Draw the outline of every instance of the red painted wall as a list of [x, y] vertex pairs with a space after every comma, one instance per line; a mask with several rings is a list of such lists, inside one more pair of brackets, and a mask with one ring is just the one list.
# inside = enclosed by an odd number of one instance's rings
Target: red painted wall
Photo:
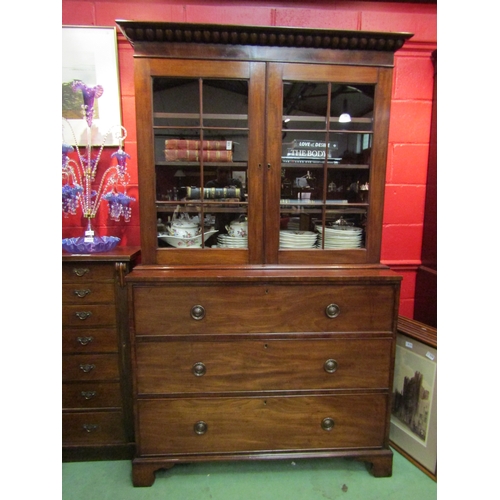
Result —
[[[317, 0], [313, 1], [288, 1], [162, 0], [62, 0], [62, 25], [114, 26], [117, 19], [290, 26], [379, 31], [407, 31], [415, 34], [396, 55], [393, 87], [382, 245], [382, 261], [403, 275], [400, 308], [400, 314], [413, 318], [416, 270], [421, 261], [421, 253], [432, 106], [433, 78], [432, 52], [437, 46], [437, 4]], [[129, 194], [137, 198], [137, 155], [133, 74], [133, 50], [119, 33], [118, 40], [119, 64], [123, 124], [128, 132], [125, 149], [132, 157], [127, 164], [132, 176]], [[140, 245], [138, 206], [135, 202], [131, 223], [110, 222], [104, 209], [96, 220], [98, 233], [122, 237], [122, 245]], [[82, 221], [75, 216], [63, 219], [63, 237], [79, 236], [82, 232]]]

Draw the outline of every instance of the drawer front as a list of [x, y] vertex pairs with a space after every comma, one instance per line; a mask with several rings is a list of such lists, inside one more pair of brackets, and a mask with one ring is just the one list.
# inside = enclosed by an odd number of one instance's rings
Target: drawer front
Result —
[[63, 282], [69, 282], [76, 283], [94, 281], [113, 281], [115, 278], [115, 263], [105, 262], [107, 263], [98, 263], [77, 262], [73, 263], [62, 263], [62, 278]]
[[62, 322], [63, 326], [71, 327], [76, 326], [90, 327], [97, 326], [116, 326], [116, 313], [114, 304], [104, 305], [91, 305], [83, 304], [81, 305], [63, 305], [62, 312]]
[[140, 441], [137, 447], [141, 456], [164, 454], [255, 452], [287, 450], [314, 450], [383, 447], [388, 396], [380, 394], [365, 395], [316, 396], [298, 397], [185, 399], [161, 400], [138, 400], [138, 420]]
[[151, 335], [231, 333], [284, 332], [338, 332], [343, 331], [392, 332], [396, 290], [391, 286], [374, 285], [370, 286], [342, 285], [305, 285], [281, 285], [235, 285], [138, 287], [134, 288], [135, 335]]
[[388, 388], [391, 356], [391, 338], [385, 339], [310, 340], [244, 340], [207, 342], [203, 341], [195, 342], [174, 341], [160, 342], [136, 342], [136, 358], [137, 388], [140, 394], [189, 393], [279, 390], [318, 390], [360, 388]]
[[86, 283], [82, 286], [80, 283], [62, 284], [62, 300], [63, 304], [85, 304], [114, 303], [114, 283]]
[[115, 328], [99, 328], [93, 329], [89, 329], [65, 329], [62, 333], [62, 347], [63, 353], [91, 353], [95, 352], [106, 353], [118, 352], [118, 345], [117, 332]]
[[106, 407], [111, 408], [121, 408], [122, 404], [120, 388], [120, 383], [108, 383], [96, 382], [94, 383], [64, 383], [62, 387], [62, 399], [63, 409], [81, 409], [102, 408]]
[[63, 355], [62, 364], [62, 377], [63, 381], [76, 381], [119, 380], [119, 359], [118, 354], [96, 354], [78, 355]]
[[62, 416], [62, 437], [63, 445], [67, 444], [82, 445], [90, 445], [122, 443], [126, 442], [123, 420], [123, 416], [121, 411], [113, 411], [111, 412], [89, 412], [73, 413], [65, 412]]

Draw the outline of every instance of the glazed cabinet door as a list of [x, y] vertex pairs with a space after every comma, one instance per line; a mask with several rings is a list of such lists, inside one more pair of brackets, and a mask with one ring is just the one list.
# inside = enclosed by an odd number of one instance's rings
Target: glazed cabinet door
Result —
[[265, 86], [265, 63], [241, 61], [221, 61], [138, 58], [136, 62], [136, 100], [139, 149], [142, 249], [143, 264], [176, 264], [188, 262], [192, 265], [218, 263], [237, 264], [258, 263], [263, 261], [262, 211], [264, 122]]
[[386, 161], [386, 156], [392, 76], [392, 68], [314, 64], [270, 63], [268, 70], [267, 95], [267, 130], [271, 140], [267, 140], [266, 161], [266, 186], [265, 209], [266, 239], [265, 262], [278, 264], [379, 263]]

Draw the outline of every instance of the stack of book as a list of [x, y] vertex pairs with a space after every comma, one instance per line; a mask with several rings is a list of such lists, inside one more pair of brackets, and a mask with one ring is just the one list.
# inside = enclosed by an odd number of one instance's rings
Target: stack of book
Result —
[[165, 161], [200, 161], [202, 158], [204, 162], [232, 162], [232, 141], [204, 140], [169, 139], [165, 141]]

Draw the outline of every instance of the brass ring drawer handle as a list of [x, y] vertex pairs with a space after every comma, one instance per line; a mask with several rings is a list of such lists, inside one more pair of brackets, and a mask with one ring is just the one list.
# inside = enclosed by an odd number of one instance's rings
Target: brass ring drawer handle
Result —
[[94, 432], [98, 430], [98, 425], [94, 424], [83, 424], [82, 426], [85, 431], [89, 433], [92, 432]]
[[75, 313], [76, 317], [81, 320], [85, 320], [89, 318], [92, 314], [92, 312], [88, 311], [78, 311], [76, 312]]
[[75, 295], [80, 298], [84, 298], [85, 297], [91, 293], [91, 290], [89, 289], [75, 289], [74, 292]]
[[198, 362], [194, 364], [192, 368], [192, 372], [195, 376], [200, 377], [206, 374], [206, 367], [203, 362]]
[[97, 395], [97, 391], [81, 391], [81, 395], [84, 399], [89, 400], [95, 398]]
[[84, 373], [88, 373], [95, 369], [95, 365], [93, 364], [80, 364], [79, 367]]
[[328, 359], [324, 364], [324, 370], [328, 373], [333, 373], [337, 370], [338, 366], [338, 362], [336, 360], [332, 359]]
[[208, 425], [203, 421], [199, 421], [194, 424], [194, 432], [198, 435], [202, 435], [206, 433], [208, 429]]
[[195, 320], [202, 320], [205, 316], [205, 308], [201, 305], [194, 305], [191, 310], [191, 317]]
[[322, 429], [326, 431], [330, 431], [333, 429], [334, 425], [334, 421], [332, 418], [328, 417], [322, 420], [321, 425]]
[[340, 307], [336, 304], [332, 303], [327, 306], [325, 311], [327, 316], [327, 317], [332, 319], [337, 317], [340, 313]]

